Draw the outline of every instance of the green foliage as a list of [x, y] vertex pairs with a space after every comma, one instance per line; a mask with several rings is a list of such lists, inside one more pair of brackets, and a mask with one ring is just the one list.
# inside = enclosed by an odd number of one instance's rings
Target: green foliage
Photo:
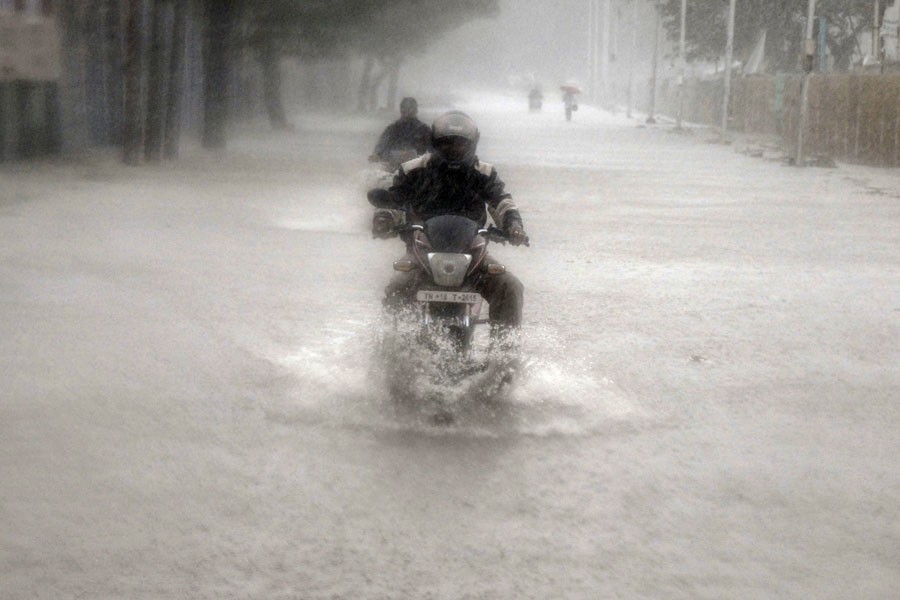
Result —
[[[771, 69], [791, 71], [798, 68], [804, 33], [804, 26], [809, 0], [738, 0], [736, 6], [734, 48], [736, 57], [749, 55], [762, 30], [767, 30], [767, 54]], [[725, 53], [728, 0], [688, 0], [686, 36], [689, 60], [705, 59], [714, 61]], [[818, 0], [815, 16], [826, 16], [829, 26], [829, 47], [839, 68], [849, 65], [857, 35], [872, 23], [872, 0]], [[681, 0], [664, 0], [660, 7], [669, 37], [675, 41], [679, 36]]]

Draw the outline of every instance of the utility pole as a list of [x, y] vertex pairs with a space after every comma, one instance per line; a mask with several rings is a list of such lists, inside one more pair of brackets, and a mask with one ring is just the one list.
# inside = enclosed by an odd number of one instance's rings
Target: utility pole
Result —
[[729, 110], [731, 83], [731, 77], [733, 58], [733, 45], [735, 22], [735, 18], [736, 0], [730, 0], [728, 16], [727, 35], [725, 65], [722, 122], [722, 132], [724, 133], [728, 130]]
[[805, 131], [808, 119], [809, 83], [813, 66], [813, 60], [815, 53], [815, 41], [813, 37], [813, 30], [816, 0], [809, 0], [806, 27], [805, 52], [803, 64], [804, 72], [801, 88], [800, 111], [798, 127], [798, 135], [797, 152], [794, 163], [798, 166], [804, 166], [804, 141]]
[[126, 27], [126, 39], [124, 69], [124, 112], [123, 135], [123, 163], [134, 166], [140, 165], [144, 142], [144, 116], [145, 106], [142, 82], [143, 66], [143, 50], [144, 8], [141, 0], [129, 0]]
[[880, 0], [875, 0], [874, 3], [873, 30], [873, 39], [872, 43], [873, 59], [879, 62], [879, 66], [881, 63], [880, 22]]
[[597, 105], [603, 105], [605, 98], [605, 88], [607, 84], [607, 60], [608, 54], [604, 49], [608, 37], [605, 32], [606, 27], [605, 6], [608, 0], [589, 0], [589, 45], [590, 67], [590, 92], [592, 101]]
[[685, 48], [686, 26], [686, 10], [687, 0], [681, 0], [680, 25], [679, 50], [678, 92], [678, 99], [679, 103], [678, 107], [676, 129], [682, 129], [684, 102], [684, 95], [686, 56]]
[[609, 102], [609, 92], [610, 88], [609, 75], [609, 60], [611, 45], [610, 40], [612, 28], [611, 9], [612, 0], [601, 0], [603, 9], [601, 18], [600, 27], [599, 53], [600, 57], [600, 105], [605, 107]]
[[818, 71], [823, 74], [828, 72], [827, 51], [828, 22], [826, 17], [820, 16], [818, 20], [819, 27], [818, 32], [817, 55], [818, 55]]
[[654, 47], [653, 53], [652, 64], [650, 103], [647, 120], [645, 121], [649, 124], [656, 124], [655, 115], [657, 86], [658, 64], [659, 42], [661, 22], [660, 7], [658, 2], [655, 7]]
[[597, 4], [598, 0], [588, 0], [588, 47], [589, 69], [589, 82], [588, 80], [591, 101], [596, 103], [598, 97], [597, 90], [597, 55], [596, 51], [597, 47], [597, 30], [596, 26]]
[[627, 102], [627, 117], [631, 118], [632, 114], [633, 94], [633, 85], [634, 73], [637, 66], [636, 53], [637, 55], [637, 39], [638, 17], [638, 0], [633, 0], [632, 5], [633, 9], [631, 34], [631, 42], [630, 61], [628, 77]]
[[602, 106], [606, 104], [609, 81], [609, 64], [611, 21], [611, 0], [588, 0], [589, 14], [589, 48], [590, 88], [591, 98], [595, 103]]

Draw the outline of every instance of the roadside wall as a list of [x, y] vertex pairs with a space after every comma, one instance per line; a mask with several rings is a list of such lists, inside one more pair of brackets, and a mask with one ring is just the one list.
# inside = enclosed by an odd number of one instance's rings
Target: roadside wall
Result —
[[[807, 133], [807, 153], [826, 155], [836, 159], [880, 166], [900, 166], [900, 74], [853, 74], [815, 74], [811, 76], [809, 102], [809, 129]], [[801, 75], [747, 75], [733, 79], [729, 113], [730, 129], [746, 133], [780, 137], [785, 150], [795, 150], [799, 117]], [[717, 126], [721, 123], [723, 85], [721, 80], [707, 81], [692, 80], [685, 83], [685, 120]], [[677, 90], [672, 86], [663, 97], [663, 110], [672, 116], [677, 109]]]

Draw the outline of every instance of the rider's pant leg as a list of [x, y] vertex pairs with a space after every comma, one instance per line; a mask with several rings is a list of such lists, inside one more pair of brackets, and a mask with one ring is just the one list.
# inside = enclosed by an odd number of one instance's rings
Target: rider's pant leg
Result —
[[503, 326], [517, 328], [521, 325], [522, 317], [522, 309], [524, 302], [524, 286], [517, 277], [508, 272], [498, 275], [489, 275], [485, 273], [479, 278], [476, 284], [476, 289], [489, 304], [489, 320], [493, 326]]

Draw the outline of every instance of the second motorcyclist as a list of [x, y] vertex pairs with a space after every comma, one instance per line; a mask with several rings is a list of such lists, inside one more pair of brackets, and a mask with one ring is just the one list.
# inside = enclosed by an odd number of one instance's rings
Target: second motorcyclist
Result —
[[425, 153], [429, 146], [431, 131], [429, 127], [417, 118], [418, 112], [418, 103], [413, 97], [405, 97], [401, 102], [400, 107], [401, 117], [386, 128], [380, 137], [372, 154], [369, 158], [369, 162], [382, 162], [388, 164], [391, 171], [400, 163]]
[[[478, 159], [476, 152], [480, 134], [475, 122], [463, 112], [451, 111], [436, 118], [430, 131], [431, 151], [400, 166], [389, 191], [395, 203], [404, 207], [409, 223], [423, 223], [430, 218], [441, 215], [455, 215], [467, 217], [484, 227], [489, 213], [495, 224], [503, 230], [513, 245], [527, 243], [520, 213], [493, 166]], [[520, 326], [524, 296], [522, 282], [509, 272], [491, 276], [485, 271], [477, 274], [474, 283], [475, 290], [489, 303], [489, 318], [493, 334], [497, 337]], [[389, 308], [398, 308], [410, 302], [415, 293], [420, 272], [396, 273], [386, 290], [385, 304]], [[376, 237], [387, 237], [396, 225], [384, 211], [375, 213], [373, 231]]]

